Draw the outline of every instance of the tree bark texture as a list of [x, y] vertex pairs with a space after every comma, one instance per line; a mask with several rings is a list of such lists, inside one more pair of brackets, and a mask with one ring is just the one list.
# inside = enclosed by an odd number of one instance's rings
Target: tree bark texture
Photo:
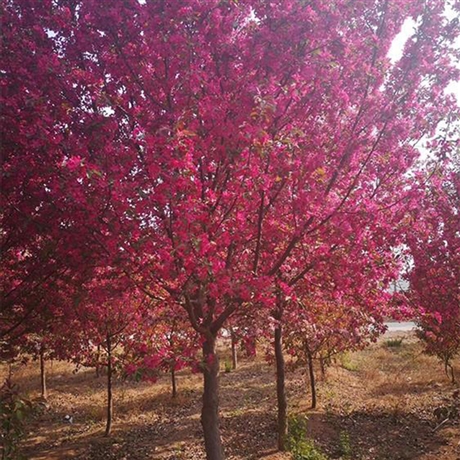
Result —
[[172, 398], [176, 398], [177, 394], [177, 387], [175, 371], [175, 367], [174, 362], [171, 366], [171, 382], [172, 394]]
[[456, 383], [455, 373], [454, 368], [451, 362], [450, 363], [450, 359], [445, 359], [444, 363], [445, 371], [446, 375], [451, 379], [451, 383], [454, 384]]
[[204, 360], [203, 365], [204, 382], [203, 403], [201, 417], [201, 421], [204, 433], [206, 456], [206, 460], [224, 460], [224, 453], [221, 439], [219, 423], [219, 361], [216, 353], [215, 336], [208, 335], [203, 345], [203, 356]]
[[277, 404], [278, 406], [278, 449], [283, 452], [286, 448], [287, 430], [287, 401], [285, 387], [285, 364], [282, 346], [282, 327], [280, 323], [275, 329], [275, 341], [274, 345], [275, 349], [276, 369]]
[[99, 378], [100, 376], [100, 360], [101, 346], [99, 345], [97, 346], [96, 359], [96, 377]]
[[325, 359], [322, 355], [322, 357], [320, 357], [320, 360], [321, 376], [323, 380], [325, 377], [326, 370], [325, 369]]
[[231, 334], [231, 342], [232, 362], [232, 367], [234, 371], [235, 369], [236, 371], [238, 362], [237, 349], [237, 340], [235, 334], [232, 329]]
[[308, 367], [310, 383], [311, 391], [311, 409], [315, 409], [317, 405], [316, 384], [315, 379], [313, 362], [313, 358], [310, 352], [308, 351], [307, 350], [308, 363]]
[[46, 400], [48, 395], [47, 393], [46, 374], [46, 370], [44, 354], [44, 350], [40, 348], [40, 353], [39, 357], [40, 363], [40, 369], [41, 389], [41, 395], [44, 400]]
[[112, 349], [111, 338], [108, 334], [106, 339], [107, 351], [107, 420], [106, 425], [105, 436], [109, 436], [111, 431], [113, 414], [113, 406], [112, 383]]

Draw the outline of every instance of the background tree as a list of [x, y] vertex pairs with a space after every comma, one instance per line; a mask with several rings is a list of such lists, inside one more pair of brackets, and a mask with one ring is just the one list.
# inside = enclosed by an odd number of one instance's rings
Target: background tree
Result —
[[289, 355], [295, 358], [295, 366], [305, 366], [307, 371], [311, 394], [311, 409], [316, 408], [317, 404], [315, 362], [319, 364], [323, 373], [326, 365], [330, 364], [333, 357], [341, 353], [359, 350], [375, 340], [384, 330], [383, 317], [378, 318], [378, 312], [368, 313], [368, 307], [354, 303], [351, 299], [339, 304], [333, 299], [327, 300], [323, 294], [317, 298], [313, 296], [299, 300], [301, 308], [297, 309], [295, 318], [290, 318], [286, 325], [286, 350]]
[[413, 261], [413, 265], [408, 277], [410, 284], [410, 299], [417, 307], [417, 334], [424, 342], [428, 353], [438, 356], [445, 366], [446, 374], [450, 373], [451, 380], [455, 382], [454, 370], [450, 362], [460, 350], [460, 212], [460, 171], [458, 162], [452, 162], [446, 161], [432, 165], [424, 175], [430, 175], [425, 183], [425, 195], [418, 208], [414, 211], [412, 220], [413, 230], [409, 235], [408, 242]]
[[186, 367], [199, 370], [202, 363], [197, 355], [200, 349], [200, 339], [196, 332], [186, 321], [184, 325], [184, 319], [181, 315], [172, 316], [167, 305], [155, 305], [155, 310], [150, 309], [143, 312], [142, 327], [135, 331], [125, 345], [129, 348], [126, 369], [127, 375], [134, 375], [136, 379], [145, 379], [156, 380], [160, 372], [169, 373], [171, 378], [171, 395], [173, 399], [177, 396], [177, 381], [176, 372]]
[[[109, 267], [98, 273], [98, 277], [82, 287], [74, 315], [74, 325], [80, 333], [80, 347], [73, 356], [67, 357], [79, 364], [93, 364], [95, 356], [98, 360], [97, 365], [101, 364], [107, 368], [107, 414], [105, 435], [110, 436], [113, 418], [113, 381], [117, 371], [121, 371], [126, 365], [125, 361], [131, 350], [131, 345], [144, 316], [144, 310], [149, 307], [150, 299], [140, 292], [132, 288], [131, 282], [125, 277], [120, 276], [114, 268]], [[100, 357], [100, 349], [106, 356]]]

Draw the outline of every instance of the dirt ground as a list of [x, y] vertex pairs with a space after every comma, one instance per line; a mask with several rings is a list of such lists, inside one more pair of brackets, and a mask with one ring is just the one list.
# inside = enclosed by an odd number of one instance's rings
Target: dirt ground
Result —
[[[390, 338], [403, 337], [401, 346], [388, 346], [389, 334], [385, 335], [378, 343], [363, 351], [342, 356], [328, 370], [324, 379], [318, 374], [318, 410], [309, 410], [309, 390], [304, 371], [300, 369], [289, 371], [287, 384], [290, 414], [306, 416], [307, 436], [331, 459], [346, 458], [360, 460], [460, 460], [460, 421], [456, 412], [460, 412], [459, 386], [451, 384], [436, 360], [423, 354], [419, 343], [409, 334], [393, 333]], [[178, 376], [178, 396], [175, 401], [170, 398], [169, 376], [163, 376], [157, 383], [117, 381], [115, 387], [115, 415], [112, 437], [103, 437], [105, 410], [105, 377], [96, 378], [94, 370], [79, 370], [76, 374], [70, 364], [58, 362], [48, 364], [49, 407], [29, 422], [29, 433], [22, 446], [24, 457], [33, 460], [80, 459], [89, 460], [156, 460], [205, 459], [200, 421], [201, 375], [183, 371]], [[238, 369], [229, 373], [221, 372], [221, 427], [227, 458], [232, 460], [243, 459], [286, 460], [290, 454], [276, 453], [276, 413], [274, 368], [260, 356], [255, 359], [241, 359]], [[39, 396], [39, 375], [37, 362], [24, 366], [14, 366], [13, 379], [30, 400]], [[73, 416], [73, 424], [65, 423], [65, 415]], [[0, 378], [4, 377], [6, 370], [5, 365], [0, 370]], [[460, 359], [454, 365], [460, 372]]]

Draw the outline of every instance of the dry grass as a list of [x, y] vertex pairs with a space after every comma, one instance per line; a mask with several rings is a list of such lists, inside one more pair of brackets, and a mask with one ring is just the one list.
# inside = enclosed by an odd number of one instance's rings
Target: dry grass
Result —
[[[434, 432], [438, 421], [434, 415], [435, 408], [452, 404], [452, 392], [456, 389], [450, 383], [435, 359], [422, 354], [420, 346], [410, 335], [398, 346], [390, 347], [385, 344], [385, 338], [370, 348], [347, 356], [329, 369], [325, 380], [318, 378], [319, 409], [309, 411], [308, 386], [301, 368], [288, 374], [288, 393], [291, 413], [305, 413], [308, 417], [308, 433], [330, 458], [340, 458], [342, 448], [340, 438], [349, 438], [353, 459], [360, 460], [458, 460], [460, 456], [460, 429], [458, 420], [451, 420]], [[105, 418], [105, 378], [96, 378], [94, 371], [82, 369], [75, 373], [73, 367], [67, 363], [55, 362], [48, 366], [49, 397], [50, 409], [31, 420], [29, 436], [24, 442], [23, 449], [27, 457], [34, 460], [78, 458], [87, 460], [204, 459], [200, 421], [201, 376], [184, 371], [178, 374], [179, 397], [175, 400], [170, 398], [169, 376], [163, 376], [157, 383], [116, 381], [115, 390], [115, 415], [113, 436], [109, 439], [103, 437]], [[221, 401], [222, 431], [228, 459], [253, 459], [282, 460], [290, 457], [276, 452], [276, 419], [274, 369], [261, 358], [243, 360], [236, 371], [221, 374]], [[39, 397], [39, 375], [38, 362], [24, 366], [14, 366], [13, 379], [31, 400]], [[74, 424], [66, 424], [63, 417], [68, 414], [74, 416]], [[230, 351], [223, 346], [222, 369]], [[0, 379], [8, 372], [4, 366], [0, 371]], [[460, 364], [458, 360], [455, 367], [460, 370]]]

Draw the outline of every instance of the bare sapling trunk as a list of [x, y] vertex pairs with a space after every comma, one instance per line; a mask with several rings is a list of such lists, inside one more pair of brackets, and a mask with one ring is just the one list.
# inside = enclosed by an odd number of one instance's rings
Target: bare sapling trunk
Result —
[[45, 363], [44, 350], [42, 346], [40, 349], [39, 357], [40, 365], [40, 371], [41, 391], [41, 395], [42, 399], [47, 400], [48, 392], [47, 394], [46, 373], [46, 368]]
[[313, 358], [311, 353], [309, 349], [307, 349], [308, 367], [310, 384], [311, 392], [311, 408], [314, 409], [316, 408], [317, 404], [316, 386], [314, 370], [313, 362]]
[[172, 394], [172, 398], [175, 399], [177, 395], [177, 387], [175, 371], [175, 365], [173, 362], [171, 365], [171, 382]]
[[112, 383], [112, 348], [111, 337], [108, 333], [106, 337], [107, 355], [107, 420], [106, 425], [105, 436], [109, 436], [111, 431], [113, 414], [113, 406]]
[[286, 448], [287, 430], [287, 401], [285, 387], [285, 364], [282, 346], [282, 327], [280, 322], [275, 329], [275, 339], [274, 343], [276, 364], [276, 381], [277, 395], [278, 417], [277, 419], [278, 423], [278, 449], [283, 452]]
[[224, 453], [221, 439], [219, 423], [219, 361], [216, 352], [216, 336], [209, 333], [203, 345], [203, 369], [204, 381], [203, 404], [202, 408], [201, 419], [204, 435], [206, 455], [206, 460], [224, 460]]
[[321, 356], [319, 362], [320, 360], [321, 376], [324, 381], [326, 372], [325, 367], [325, 360], [324, 356]]
[[444, 361], [444, 366], [446, 375], [451, 379], [451, 383], [454, 384], [456, 383], [454, 368], [449, 358], [446, 358]]
[[99, 378], [100, 376], [100, 360], [101, 348], [100, 343], [97, 347], [96, 358], [96, 377]]
[[231, 344], [232, 362], [232, 366], [233, 370], [237, 369], [238, 360], [237, 351], [237, 341], [236, 336], [232, 328], [231, 330]]

